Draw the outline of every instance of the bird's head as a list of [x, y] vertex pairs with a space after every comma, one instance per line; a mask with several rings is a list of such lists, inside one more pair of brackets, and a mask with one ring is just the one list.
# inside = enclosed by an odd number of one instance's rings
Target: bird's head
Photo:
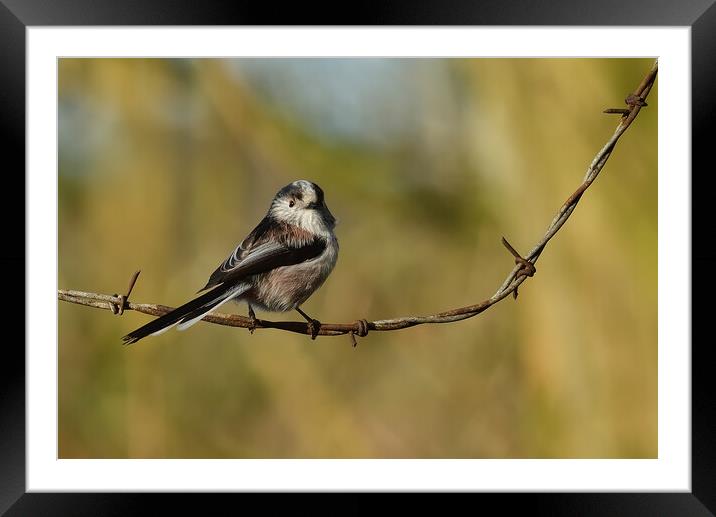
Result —
[[325, 202], [323, 190], [315, 183], [305, 180], [297, 180], [279, 190], [274, 199], [269, 210], [269, 215], [281, 222], [298, 226], [315, 233], [330, 232], [335, 226], [336, 220], [329, 210]]

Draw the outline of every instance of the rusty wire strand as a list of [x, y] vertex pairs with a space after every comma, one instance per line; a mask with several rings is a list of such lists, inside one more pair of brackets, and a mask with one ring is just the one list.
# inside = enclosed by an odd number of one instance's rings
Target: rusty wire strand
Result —
[[[523, 257], [503, 238], [503, 244], [514, 257], [516, 265], [493, 295], [480, 303], [425, 316], [410, 316], [373, 321], [361, 320], [345, 324], [321, 323], [318, 335], [329, 336], [349, 334], [353, 345], [356, 346], [355, 336], [365, 337], [369, 331], [392, 331], [423, 324], [448, 323], [462, 320], [476, 316], [511, 294], [516, 298], [519, 286], [535, 273], [534, 265], [547, 244], [561, 228], [574, 211], [582, 196], [591, 185], [604, 167], [617, 142], [635, 119], [642, 107], [647, 105], [645, 101], [656, 79], [658, 68], [658, 59], [638, 87], [624, 99], [629, 108], [607, 108], [604, 113], [621, 114], [621, 120], [612, 136], [596, 155], [587, 170], [582, 183], [567, 199], [556, 214], [540, 241]], [[139, 273], [135, 272], [126, 295], [109, 295], [71, 290], [58, 290], [58, 300], [91, 307], [110, 310], [116, 314], [127, 309], [155, 316], [161, 316], [175, 309], [164, 305], [135, 303], [127, 300]], [[234, 314], [214, 313], [204, 317], [202, 321], [231, 327], [252, 328], [252, 319]], [[305, 322], [291, 321], [272, 321], [257, 319], [255, 328], [270, 328], [310, 335], [309, 325]]]

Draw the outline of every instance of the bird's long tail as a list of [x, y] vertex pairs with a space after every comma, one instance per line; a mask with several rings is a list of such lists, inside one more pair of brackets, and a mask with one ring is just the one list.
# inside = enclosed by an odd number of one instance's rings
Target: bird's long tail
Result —
[[248, 286], [240, 284], [238, 285], [220, 285], [211, 290], [166, 314], [146, 324], [123, 337], [124, 344], [131, 344], [147, 336], [162, 333], [178, 324], [178, 330], [184, 330], [200, 320], [206, 315], [228, 301], [243, 293]]

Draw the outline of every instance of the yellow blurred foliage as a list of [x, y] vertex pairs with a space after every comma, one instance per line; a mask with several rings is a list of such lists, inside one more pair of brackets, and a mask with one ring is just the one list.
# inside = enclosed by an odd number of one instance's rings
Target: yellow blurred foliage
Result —
[[[493, 294], [513, 265], [499, 240], [503, 234], [523, 253], [535, 244], [562, 203], [579, 184], [589, 163], [614, 130], [618, 116], [600, 114], [605, 107], [618, 107], [650, 68], [652, 59], [502, 59], [382, 60], [380, 68], [365, 60], [335, 60], [306, 66], [296, 80], [273, 74], [286, 62], [267, 63], [259, 74], [248, 60], [62, 59], [59, 64], [60, 118], [59, 201], [59, 288], [111, 293], [122, 291], [135, 268], [143, 271], [131, 299], [174, 306], [189, 300], [218, 264], [262, 217], [278, 188], [301, 177], [322, 185], [329, 207], [339, 220], [340, 257], [332, 276], [303, 308], [322, 321], [340, 322], [436, 312], [477, 302]], [[61, 458], [648, 458], [657, 457], [657, 81], [646, 108], [619, 143], [608, 164], [562, 231], [551, 241], [537, 264], [537, 275], [522, 286], [518, 301], [505, 300], [480, 316], [466, 321], [369, 335], [351, 349], [349, 337], [317, 339], [271, 330], [248, 331], [203, 324], [122, 347], [120, 337], [149, 320], [133, 311], [116, 318], [110, 312], [59, 302], [59, 454]], [[375, 74], [375, 82], [356, 92], [343, 74]], [[359, 137], [330, 127], [346, 122]], [[258, 314], [269, 319], [294, 319], [294, 315]], [[319, 126], [305, 113], [320, 108]], [[245, 306], [223, 307], [245, 314]]]

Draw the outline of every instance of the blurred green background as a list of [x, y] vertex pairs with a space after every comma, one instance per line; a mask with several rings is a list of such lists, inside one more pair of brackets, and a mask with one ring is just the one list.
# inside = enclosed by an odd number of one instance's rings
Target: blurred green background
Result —
[[[176, 306], [190, 299], [212, 271], [264, 215], [277, 189], [301, 177], [319, 183], [336, 218], [341, 251], [335, 271], [303, 308], [323, 322], [346, 322], [435, 312], [475, 303], [492, 295], [514, 264], [499, 240], [503, 234], [523, 253], [534, 245], [615, 128], [619, 116], [600, 114], [605, 107], [617, 107], [653, 65], [650, 59], [60, 59], [59, 72], [59, 288], [109, 293], [123, 292], [134, 269], [142, 269], [132, 300]], [[369, 335], [354, 350], [347, 336], [317, 339], [271, 330], [255, 332], [200, 323], [186, 332], [171, 331], [125, 348], [119, 338], [151, 318], [131, 311], [121, 316], [59, 301], [59, 457], [64, 458], [656, 458], [657, 454], [657, 82], [646, 108], [621, 140], [603, 172], [537, 263], [538, 274], [521, 288], [519, 300], [506, 299], [476, 319]], [[301, 320], [299, 314], [259, 314], [260, 318]], [[245, 304], [222, 309], [246, 314]]]

